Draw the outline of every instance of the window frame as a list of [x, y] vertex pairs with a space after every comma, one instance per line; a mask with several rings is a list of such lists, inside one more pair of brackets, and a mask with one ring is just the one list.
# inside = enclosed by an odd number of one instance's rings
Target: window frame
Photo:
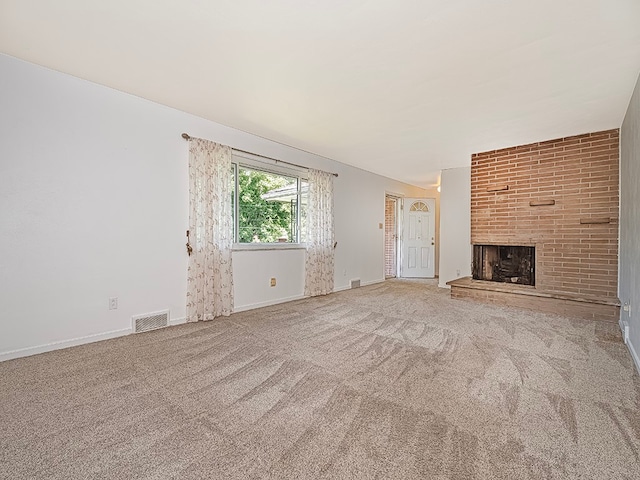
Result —
[[[306, 243], [301, 241], [302, 182], [308, 182], [308, 171], [305, 169], [280, 165], [275, 162], [270, 162], [263, 158], [249, 154], [233, 152], [231, 161], [234, 186], [232, 204], [233, 202], [233, 250], [274, 250], [305, 249]], [[258, 243], [248, 242], [239, 242], [239, 180], [238, 171], [243, 168], [296, 179], [297, 192], [296, 197], [297, 204], [296, 213], [296, 240], [289, 242], [262, 242]]]

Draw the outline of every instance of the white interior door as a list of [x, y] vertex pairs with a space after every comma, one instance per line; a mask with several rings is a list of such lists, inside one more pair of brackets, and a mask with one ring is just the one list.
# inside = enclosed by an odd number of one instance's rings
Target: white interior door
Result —
[[402, 246], [401, 276], [408, 278], [433, 278], [435, 274], [435, 199], [405, 198], [403, 204], [403, 223]]

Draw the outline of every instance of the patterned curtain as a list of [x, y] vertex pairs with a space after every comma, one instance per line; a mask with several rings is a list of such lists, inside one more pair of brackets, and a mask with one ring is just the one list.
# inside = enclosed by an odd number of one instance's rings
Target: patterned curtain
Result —
[[189, 183], [190, 211], [189, 220], [190, 240], [193, 251], [189, 258], [188, 271], [187, 312], [187, 321], [211, 320], [221, 315], [229, 316], [233, 308], [233, 286], [231, 256], [231, 250], [233, 242], [233, 222], [231, 200], [232, 190], [231, 147], [192, 137], [189, 141]]
[[309, 185], [308, 196], [307, 223], [306, 258], [305, 267], [305, 283], [304, 294], [310, 296], [325, 295], [332, 292], [334, 287], [334, 237], [333, 194], [333, 174], [311, 169], [310, 168], [308, 181]]

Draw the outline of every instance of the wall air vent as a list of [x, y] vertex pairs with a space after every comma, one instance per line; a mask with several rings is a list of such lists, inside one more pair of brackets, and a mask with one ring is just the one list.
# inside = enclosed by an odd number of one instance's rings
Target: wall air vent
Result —
[[351, 287], [349, 288], [358, 288], [361, 286], [360, 281], [360, 279], [352, 279], [351, 282]]
[[140, 333], [168, 326], [169, 322], [169, 310], [157, 312], [147, 314], [139, 315], [132, 317], [132, 328], [134, 333]]

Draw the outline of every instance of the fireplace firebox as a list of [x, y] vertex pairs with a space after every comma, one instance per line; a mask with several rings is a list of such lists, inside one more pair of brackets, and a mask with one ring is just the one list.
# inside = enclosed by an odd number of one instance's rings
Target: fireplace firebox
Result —
[[525, 285], [535, 285], [535, 247], [531, 246], [489, 245], [473, 245], [473, 260], [472, 277], [476, 280], [486, 280], [490, 281], [511, 283]]

